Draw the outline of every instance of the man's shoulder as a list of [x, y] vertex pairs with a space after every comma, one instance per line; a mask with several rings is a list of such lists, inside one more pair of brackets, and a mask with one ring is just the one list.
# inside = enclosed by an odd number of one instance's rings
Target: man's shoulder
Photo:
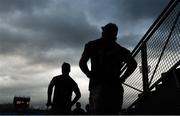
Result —
[[62, 77], [62, 75], [56, 75], [58, 76], [54, 76], [52, 80], [56, 81], [57, 80], [61, 79]]
[[90, 42], [86, 43], [86, 45], [91, 46], [101, 43], [101, 39], [95, 39], [97, 40], [88, 41]]
[[58, 75], [53, 77], [54, 79], [59, 78], [63, 77], [61, 76], [63, 75]]
[[74, 84], [77, 84], [74, 79], [71, 79], [73, 78], [69, 76], [67, 79], [68, 79], [68, 81]]
[[126, 48], [122, 46], [117, 43], [115, 43], [116, 48], [123, 53], [128, 54], [130, 54], [130, 51]]

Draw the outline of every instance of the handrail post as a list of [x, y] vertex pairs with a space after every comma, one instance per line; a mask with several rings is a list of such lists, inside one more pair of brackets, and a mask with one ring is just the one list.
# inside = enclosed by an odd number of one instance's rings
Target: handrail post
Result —
[[147, 55], [147, 48], [146, 43], [143, 43], [141, 49], [142, 47], [141, 52], [141, 56], [142, 60], [141, 58], [142, 64], [142, 76], [143, 86], [143, 90], [144, 92], [148, 92], [149, 88], [148, 79], [148, 70]]

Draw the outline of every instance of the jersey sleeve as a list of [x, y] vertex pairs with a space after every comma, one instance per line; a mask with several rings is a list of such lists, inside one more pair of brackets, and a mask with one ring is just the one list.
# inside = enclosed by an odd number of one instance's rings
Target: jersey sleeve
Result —
[[49, 85], [53, 86], [54, 85], [55, 85], [57, 78], [58, 77], [53, 77], [53, 79], [51, 80]]

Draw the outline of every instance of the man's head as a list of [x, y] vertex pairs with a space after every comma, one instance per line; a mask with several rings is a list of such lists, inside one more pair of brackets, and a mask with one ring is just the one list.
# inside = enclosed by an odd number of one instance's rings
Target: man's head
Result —
[[102, 27], [102, 37], [107, 39], [111, 39], [115, 41], [116, 39], [117, 33], [118, 35], [118, 28], [116, 24], [112, 23], [110, 23], [106, 24], [106, 25]]
[[65, 74], [69, 74], [70, 70], [70, 64], [65, 62], [62, 64], [62, 73]]

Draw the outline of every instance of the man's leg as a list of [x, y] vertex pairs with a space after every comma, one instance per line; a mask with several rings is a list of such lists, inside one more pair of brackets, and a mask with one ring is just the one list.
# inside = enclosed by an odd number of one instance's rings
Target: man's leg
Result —
[[105, 86], [102, 91], [102, 98], [100, 99], [102, 103], [103, 113], [106, 114], [110, 114], [112, 115], [117, 114], [115, 115], [119, 114], [119, 113], [121, 110], [123, 102], [123, 95], [124, 91], [122, 86], [120, 85], [107, 85], [109, 86]]
[[90, 96], [89, 100], [90, 106], [90, 111], [92, 115], [102, 114], [103, 110], [102, 103], [101, 97], [102, 99], [101, 95], [102, 97], [102, 86], [97, 86], [99, 87], [93, 88], [90, 92]]

